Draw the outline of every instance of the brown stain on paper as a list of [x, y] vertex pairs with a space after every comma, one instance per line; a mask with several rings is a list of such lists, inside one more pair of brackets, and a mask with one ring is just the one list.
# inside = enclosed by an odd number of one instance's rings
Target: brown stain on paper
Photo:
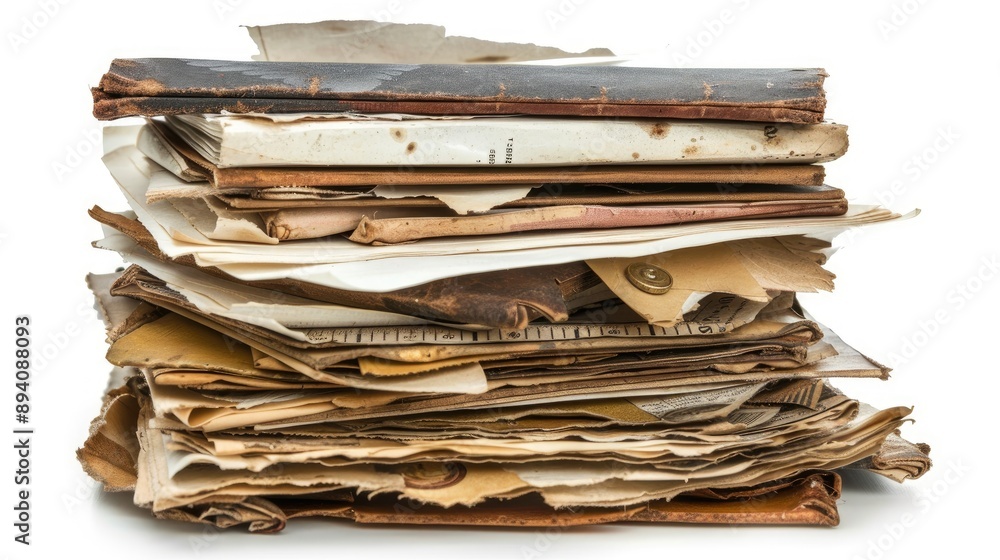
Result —
[[642, 123], [638, 125], [643, 128], [652, 139], [664, 139], [668, 134], [671, 126], [667, 123], [661, 122], [653, 122], [651, 123]]
[[501, 55], [487, 55], [476, 58], [468, 59], [465, 60], [465, 63], [499, 63], [508, 61], [510, 58], [509, 56]]

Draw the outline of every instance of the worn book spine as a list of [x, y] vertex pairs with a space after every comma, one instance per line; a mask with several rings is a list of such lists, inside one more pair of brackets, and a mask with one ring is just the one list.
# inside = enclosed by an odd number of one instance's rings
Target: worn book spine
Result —
[[826, 73], [821, 69], [714, 69], [589, 66], [544, 67], [525, 65], [369, 64], [159, 59], [116, 59], [93, 92], [95, 116], [100, 119], [112, 119], [126, 116], [234, 112], [282, 113], [312, 111], [406, 112], [421, 114], [506, 114], [678, 118], [807, 123], [822, 122], [826, 103], [822, 86]]

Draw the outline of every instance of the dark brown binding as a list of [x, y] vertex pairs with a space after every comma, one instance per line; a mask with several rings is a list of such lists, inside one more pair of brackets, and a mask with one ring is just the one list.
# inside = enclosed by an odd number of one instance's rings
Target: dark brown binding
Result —
[[398, 112], [421, 114], [502, 114], [709, 119], [772, 122], [814, 123], [822, 121], [826, 102], [822, 86], [826, 73], [821, 69], [735, 69], [645, 68], [617, 66], [440, 65], [367, 64], [197, 60], [162, 58], [154, 59], [116, 59], [93, 92], [95, 116], [100, 119], [189, 113], [250, 112], [280, 113], [333, 111]]

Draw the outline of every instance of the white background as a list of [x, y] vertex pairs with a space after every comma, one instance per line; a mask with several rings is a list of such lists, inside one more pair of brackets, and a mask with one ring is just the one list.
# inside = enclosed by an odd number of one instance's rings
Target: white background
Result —
[[[3, 280], [0, 349], [13, 362], [14, 317], [28, 313], [32, 320], [36, 367], [32, 383], [31, 547], [14, 543], [13, 436], [1, 456], [0, 526], [8, 558], [35, 558], [63, 552], [85, 557], [186, 558], [201, 555], [257, 557], [382, 557], [619, 558], [623, 556], [881, 558], [932, 557], [986, 543], [996, 523], [989, 508], [996, 500], [992, 419], [997, 386], [995, 317], [1000, 308], [997, 272], [983, 264], [1000, 258], [997, 230], [998, 186], [993, 166], [999, 157], [995, 139], [998, 50], [995, 3], [894, 0], [820, 3], [770, 0], [655, 2], [563, 0], [476, 2], [259, 2], [232, 0], [121, 2], [18, 0], [3, 3], [2, 45], [4, 147], [0, 260]], [[914, 405], [916, 423], [904, 427], [905, 437], [932, 444], [935, 466], [925, 478], [902, 485], [864, 478], [847, 480], [838, 528], [754, 528], [628, 525], [558, 531], [364, 527], [336, 521], [296, 520], [278, 536], [256, 536], [237, 530], [219, 534], [199, 526], [157, 521], [131, 505], [129, 496], [103, 495], [81, 471], [74, 456], [98, 407], [106, 379], [105, 346], [83, 279], [87, 271], [110, 271], [121, 263], [116, 256], [89, 247], [101, 232], [85, 213], [93, 203], [115, 211], [126, 207], [99, 159], [89, 91], [114, 57], [171, 57], [248, 59], [256, 50], [241, 25], [313, 21], [324, 19], [370, 19], [444, 24], [450, 33], [579, 49], [601, 46], [668, 65], [827, 68], [828, 119], [849, 125], [851, 148], [845, 157], [828, 165], [828, 181], [863, 203], [879, 199], [896, 210], [923, 209], [918, 219], [853, 235], [829, 264], [838, 277], [835, 293], [803, 297], [810, 310], [861, 350], [896, 367], [891, 381], [866, 380], [838, 385], [877, 406]], [[14, 429], [13, 363], [3, 365], [0, 429]]]

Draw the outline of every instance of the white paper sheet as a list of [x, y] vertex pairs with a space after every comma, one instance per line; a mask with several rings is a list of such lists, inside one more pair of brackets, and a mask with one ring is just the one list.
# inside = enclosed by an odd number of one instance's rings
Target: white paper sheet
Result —
[[416, 197], [431, 197], [437, 199], [459, 214], [463, 215], [486, 212], [497, 206], [524, 198], [533, 188], [537, 188], [542, 185], [507, 184], [509, 185], [490, 185], [489, 189], [479, 185], [450, 185], [444, 186], [422, 185], [379, 185], [373, 191], [375, 195], [388, 199], [394, 199]]

